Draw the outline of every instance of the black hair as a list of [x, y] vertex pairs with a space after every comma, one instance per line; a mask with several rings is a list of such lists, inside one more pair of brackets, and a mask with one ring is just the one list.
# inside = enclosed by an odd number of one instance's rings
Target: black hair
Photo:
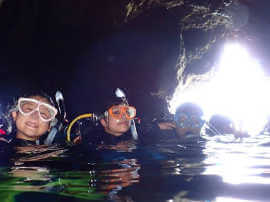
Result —
[[[21, 96], [20, 97], [30, 98], [31, 97], [37, 96], [42, 97], [47, 99], [52, 106], [56, 106], [56, 105], [51, 96], [43, 91], [30, 91], [26, 93], [25, 93]], [[19, 96], [17, 99], [18, 101]]]
[[203, 111], [200, 106], [197, 105], [193, 103], [188, 102], [186, 103], [185, 103], [179, 106], [176, 111], [175, 114], [176, 117], [180, 112], [186, 113], [190, 113], [188, 112], [192, 111], [194, 112], [195, 110], [196, 114], [199, 114], [197, 115], [201, 116], [203, 115]]
[[123, 99], [118, 98], [114, 97], [116, 98], [107, 99], [104, 103], [101, 104], [101, 109], [100, 107], [99, 113], [101, 113], [101, 114], [108, 110], [108, 109], [114, 105], [121, 105], [125, 103], [121, 100]]
[[19, 95], [20, 96], [15, 97], [12, 104], [10, 105], [8, 105], [8, 113], [12, 112], [12, 111], [16, 110], [16, 109], [18, 102], [19, 98], [24, 97], [24, 98], [28, 98], [32, 97], [37, 96], [44, 98], [48, 100], [49, 104], [55, 107], [56, 107], [56, 105], [54, 101], [51, 96], [43, 91], [39, 90], [31, 90], [33, 91], [28, 91]]

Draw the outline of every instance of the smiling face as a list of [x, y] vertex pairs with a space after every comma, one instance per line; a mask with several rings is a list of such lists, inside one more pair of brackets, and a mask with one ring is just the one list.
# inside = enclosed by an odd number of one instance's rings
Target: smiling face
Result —
[[[50, 127], [50, 122], [45, 122], [40, 119], [39, 113], [40, 112], [36, 111], [28, 115], [24, 115], [20, 113], [22, 112], [17, 111], [16, 112], [12, 112], [12, 116], [15, 122], [17, 130], [16, 137], [19, 139], [21, 139], [33, 141], [37, 140], [37, 139], [48, 131], [49, 131]], [[38, 101], [40, 101], [45, 103], [50, 104], [50, 103], [47, 98], [46, 98], [39, 96], [33, 96], [29, 97], [32, 98]]]
[[[130, 128], [131, 124], [131, 121], [127, 119], [126, 115], [124, 114], [125, 113], [117, 115], [119, 116], [117, 120], [115, 117], [113, 117], [109, 112], [108, 115], [103, 119], [101, 119], [101, 123], [103, 126], [105, 131], [110, 134], [116, 136], [120, 136], [127, 132]], [[118, 105], [114, 107], [119, 107], [124, 105]]]

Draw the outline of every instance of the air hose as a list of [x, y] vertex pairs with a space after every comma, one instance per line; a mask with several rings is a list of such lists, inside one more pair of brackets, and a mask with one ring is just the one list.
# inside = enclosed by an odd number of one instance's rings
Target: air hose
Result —
[[84, 114], [77, 116], [75, 119], [74, 118], [68, 126], [67, 131], [67, 135], [66, 137], [68, 142], [72, 141], [71, 140], [70, 135], [71, 137], [71, 130], [73, 126], [78, 120], [86, 118], [91, 118], [92, 116], [92, 119], [95, 115], [92, 113], [86, 113], [88, 114]]

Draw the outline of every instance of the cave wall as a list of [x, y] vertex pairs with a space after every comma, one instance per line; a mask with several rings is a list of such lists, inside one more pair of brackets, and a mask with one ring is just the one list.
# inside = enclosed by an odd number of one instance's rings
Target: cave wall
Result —
[[[154, 107], [157, 111], [160, 106], [151, 95], [158, 95], [164, 98], [172, 95], [177, 82], [184, 84], [190, 76], [203, 74], [210, 70], [215, 62], [224, 41], [237, 38], [252, 44], [260, 44], [253, 47], [258, 55], [266, 57], [267, 48], [262, 45], [264, 41], [268, 40], [268, 29], [266, 25], [263, 33], [261, 27], [269, 21], [261, 11], [266, 1], [255, 2], [250, 0], [241, 0], [237, 1], [227, 0], [135, 0], [120, 1], [98, 0], [89, 1], [81, 0], [50, 0], [46, 1], [26, 0], [22, 1], [16, 0], [2, 1], [0, 3], [0, 41], [1, 45], [0, 52], [0, 73], [6, 79], [1, 82], [2, 97], [11, 95], [6, 89], [16, 94], [23, 88], [28, 88], [34, 86], [48, 90], [53, 91], [57, 88], [63, 89], [70, 101], [71, 110], [80, 112], [86, 109], [98, 108], [94, 105], [103, 97], [111, 95], [114, 87], [122, 87], [127, 89], [130, 99], [135, 101], [139, 108], [144, 105]], [[75, 97], [78, 105], [73, 105]], [[257, 33], [259, 37], [251, 37]]]

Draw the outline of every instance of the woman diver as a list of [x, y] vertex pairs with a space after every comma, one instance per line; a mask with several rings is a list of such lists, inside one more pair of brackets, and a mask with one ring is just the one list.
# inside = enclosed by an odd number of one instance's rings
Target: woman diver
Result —
[[15, 128], [9, 136], [12, 138], [11, 144], [16, 146], [39, 145], [41, 137], [51, 130], [51, 128], [54, 124], [56, 120], [55, 117], [57, 113], [57, 109], [56, 109], [52, 100], [49, 96], [44, 93], [34, 93], [18, 98], [13, 106], [9, 109], [8, 114], [13, 121]]

